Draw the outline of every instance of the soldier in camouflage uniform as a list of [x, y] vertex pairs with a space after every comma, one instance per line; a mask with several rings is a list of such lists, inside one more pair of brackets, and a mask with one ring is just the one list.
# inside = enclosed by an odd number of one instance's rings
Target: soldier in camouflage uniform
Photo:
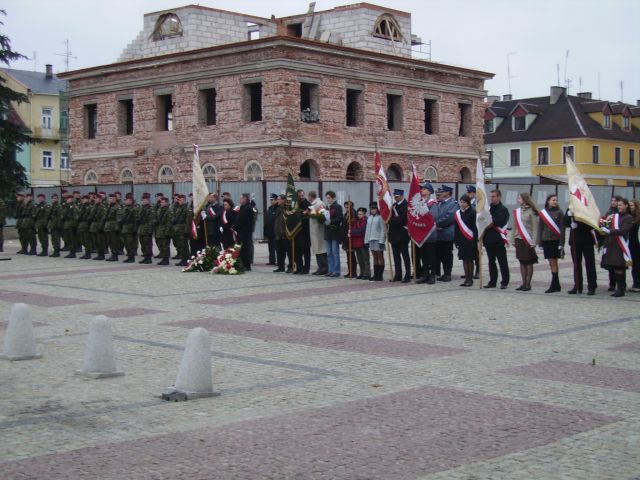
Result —
[[24, 203], [24, 194], [21, 192], [16, 192], [15, 197], [16, 197], [15, 210], [14, 217], [16, 221], [15, 226], [18, 236], [21, 247], [21, 249], [15, 253], [19, 254], [26, 254], [28, 250], [28, 245], [25, 240], [24, 231], [22, 227], [22, 223]]
[[[76, 253], [82, 252], [82, 247], [84, 244], [82, 240], [82, 234], [78, 231], [77, 226], [73, 231], [73, 240], [76, 247]], [[79, 215], [81, 209], [80, 209], [82, 202], [82, 197], [80, 192], [76, 190], [77, 191], [73, 191], [73, 202], [76, 207], [76, 214]]]
[[37, 256], [48, 256], [49, 239], [48, 222], [49, 224], [50, 207], [46, 203], [44, 194], [39, 194], [37, 197], [37, 201], [34, 210], [34, 216], [35, 226], [38, 238], [42, 251]]
[[37, 241], [36, 242], [35, 215], [35, 206], [33, 202], [32, 195], [29, 191], [25, 195], [22, 213], [22, 228], [24, 232], [25, 240], [27, 242], [29, 249], [25, 254], [28, 255], [37, 255], [36, 247]]
[[104, 231], [109, 249], [111, 252], [111, 256], [105, 260], [112, 262], [118, 260], [119, 242], [119, 231], [120, 229], [118, 220], [120, 208], [117, 202], [117, 198], [115, 194], [110, 194], [108, 198], [108, 204], [105, 213]]
[[78, 218], [78, 208], [74, 202], [74, 199], [72, 195], [67, 195], [66, 200], [62, 207], [63, 237], [65, 240], [65, 246], [68, 247], [68, 254], [63, 258], [76, 258], [76, 252], [77, 248], [76, 241], [76, 233]]
[[176, 257], [181, 260], [175, 266], [186, 266], [189, 255], [188, 237], [190, 229], [190, 217], [188, 213], [188, 208], [186, 204], [186, 195], [179, 195], [174, 209], [173, 222], [173, 229], [172, 234], [177, 253]]
[[77, 230], [80, 242], [84, 248], [84, 255], [78, 258], [83, 259], [90, 259], [93, 252], [93, 247], [92, 236], [90, 232], [90, 227], [95, 209], [93, 204], [92, 206], [89, 201], [89, 195], [83, 195], [81, 198], [81, 202], [78, 208], [78, 219]]
[[53, 252], [49, 257], [59, 257], [61, 249], [61, 237], [63, 224], [62, 221], [62, 208], [59, 202], [59, 198], [57, 194], [52, 194], [51, 199], [51, 204], [49, 208], [49, 215], [47, 228], [51, 234], [51, 245]]
[[0, 198], [0, 252], [3, 252], [3, 244], [4, 240], [3, 235], [3, 227], [4, 227], [7, 214], [6, 206], [2, 198]]
[[173, 224], [171, 212], [168, 198], [163, 197], [160, 202], [160, 206], [157, 212], [155, 220], [156, 232], [156, 242], [160, 252], [158, 257], [162, 259], [157, 265], [169, 265], [170, 249], [171, 236]]
[[103, 195], [96, 195], [94, 199], [93, 213], [89, 229], [91, 236], [93, 245], [97, 254], [98, 255], [92, 259], [94, 260], [105, 260], [105, 248], [106, 244], [104, 234], [105, 212], [106, 210], [103, 204]]
[[121, 236], [127, 256], [127, 259], [122, 263], [134, 263], [137, 252], [137, 246], [138, 242], [137, 235], [137, 221], [136, 217], [137, 213], [137, 209], [134, 203], [133, 194], [129, 193], [125, 196], [124, 206], [120, 211], [120, 221], [119, 219]]
[[150, 206], [150, 193], [144, 193], [142, 197], [142, 204], [138, 207], [136, 216], [137, 226], [137, 234], [139, 239], [140, 247], [143, 258], [139, 263], [142, 264], [152, 264], [153, 248], [153, 233], [155, 221], [155, 216], [154, 207]]

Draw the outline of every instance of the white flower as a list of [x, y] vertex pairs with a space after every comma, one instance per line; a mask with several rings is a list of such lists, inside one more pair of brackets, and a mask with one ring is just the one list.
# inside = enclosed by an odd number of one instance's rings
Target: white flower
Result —
[[232, 254], [229, 253], [225, 255], [226, 259], [230, 259], [232, 258]]
[[237, 272], [238, 271], [234, 268], [232, 268], [229, 270], [229, 274], [236, 274]]
[[195, 256], [191, 256], [191, 260], [195, 259]]

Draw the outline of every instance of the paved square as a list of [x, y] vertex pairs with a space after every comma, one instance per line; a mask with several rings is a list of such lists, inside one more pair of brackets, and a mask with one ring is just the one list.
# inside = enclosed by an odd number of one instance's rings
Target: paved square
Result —
[[[180, 273], [180, 268], [17, 256], [15, 243], [9, 243], [0, 263], [0, 346], [13, 302], [29, 303], [41, 359], [22, 362], [0, 361], [0, 479], [262, 479], [418, 479], [422, 480], [451, 479], [632, 479], [640, 476], [640, 293], [614, 300], [605, 290], [606, 272], [598, 270], [601, 287], [595, 297], [566, 295], [572, 276], [570, 261], [561, 263], [562, 293], [544, 295], [550, 276], [545, 265], [536, 266], [533, 292], [516, 292], [518, 270], [511, 250], [512, 286], [505, 290], [460, 289], [457, 280], [432, 286], [277, 274], [266, 266], [266, 246], [256, 244], [256, 265], [252, 273], [236, 277]], [[174, 382], [189, 328], [206, 327], [211, 335], [214, 388], [220, 397], [177, 403], [161, 402], [160, 393]], [[96, 313], [112, 318], [117, 361], [126, 376], [90, 381], [73, 375], [83, 362], [89, 321]], [[458, 262], [453, 273], [462, 273]]]

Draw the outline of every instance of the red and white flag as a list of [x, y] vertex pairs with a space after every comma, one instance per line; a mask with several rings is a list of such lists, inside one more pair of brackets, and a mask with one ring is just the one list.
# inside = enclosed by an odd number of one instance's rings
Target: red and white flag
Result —
[[376, 191], [380, 214], [385, 223], [388, 223], [392, 215], [393, 199], [389, 190], [387, 178], [381, 163], [381, 158], [379, 153], [377, 150], [374, 155], [374, 164], [376, 179]]
[[408, 198], [407, 225], [408, 233], [417, 246], [421, 247], [424, 243], [434, 231], [436, 226], [434, 218], [429, 209], [429, 199], [422, 197], [419, 181], [415, 166], [416, 165], [412, 165], [412, 177], [410, 185]]

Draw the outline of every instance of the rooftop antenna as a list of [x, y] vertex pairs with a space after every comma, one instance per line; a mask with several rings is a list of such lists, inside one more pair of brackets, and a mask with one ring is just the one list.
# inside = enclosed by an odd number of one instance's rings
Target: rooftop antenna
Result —
[[600, 73], [599, 71], [597, 76], [598, 92], [598, 99], [601, 99], [601, 95], [600, 84], [601, 86], [600, 77]]
[[510, 56], [513, 55], [517, 54], [519, 52], [511, 52], [507, 53], [507, 67], [508, 87], [508, 92], [510, 96], [512, 94], [511, 83], [511, 78], [517, 78], [511, 75], [510, 64]]
[[65, 46], [65, 53], [59, 54], [55, 54], [55, 55], [64, 57], [65, 71], [69, 71], [69, 67], [70, 59], [77, 59], [77, 57], [73, 55], [69, 48], [69, 39], [66, 39], [62, 42]]
[[582, 79], [580, 76], [578, 80], [579, 86], [579, 92], [582, 92]]
[[561, 85], [560, 80], [560, 65], [558, 64], [556, 65], [557, 69], [557, 81], [556, 85], [560, 86]]
[[32, 61], [33, 59], [33, 70], [34, 72], [37, 71], [37, 66], [36, 59], [37, 55], [35, 50], [33, 53]]
[[567, 71], [567, 67], [569, 55], [569, 51], [567, 48], [565, 58], [564, 75], [564, 79], [565, 87], [568, 88]]
[[620, 81], [620, 101], [623, 102], [624, 102], [623, 97], [624, 86], [623, 81]]

